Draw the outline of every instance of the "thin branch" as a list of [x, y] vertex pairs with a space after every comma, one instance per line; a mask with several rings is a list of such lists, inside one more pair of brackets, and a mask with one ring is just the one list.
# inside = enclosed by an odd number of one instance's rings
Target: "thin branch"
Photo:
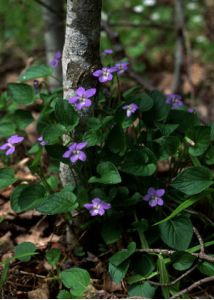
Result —
[[[136, 249], [136, 252], [143, 252], [151, 254], [161, 254], [165, 256], [170, 256], [177, 252], [175, 250], [161, 249]], [[214, 256], [207, 255], [202, 253], [194, 253], [186, 252], [193, 256], [202, 260], [214, 263]]]
[[201, 248], [200, 253], [202, 255], [204, 255], [205, 252], [203, 239], [202, 238], [198, 230], [196, 229], [198, 228], [193, 227], [193, 230], [195, 234], [196, 235], [199, 242]]
[[179, 277], [171, 282], [167, 283], [161, 283], [148, 280], [147, 282], [149, 282], [149, 283], [154, 285], [159, 286], [165, 287], [174, 285], [175, 284], [182, 279], [188, 275], [197, 268], [198, 264], [198, 263], [196, 264], [191, 268], [184, 273]]
[[172, 297], [169, 299], [173, 299], [177, 298], [186, 293], [189, 292], [195, 288], [198, 287], [203, 284], [206, 283], [213, 281], [214, 281], [214, 276], [210, 276], [212, 277], [207, 277], [200, 280], [194, 283], [188, 287], [182, 290], [176, 294]]

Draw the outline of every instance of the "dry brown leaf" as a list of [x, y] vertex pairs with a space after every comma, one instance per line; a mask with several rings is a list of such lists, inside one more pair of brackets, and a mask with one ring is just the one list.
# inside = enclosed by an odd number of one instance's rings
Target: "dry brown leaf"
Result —
[[54, 234], [52, 234], [48, 237], [42, 237], [43, 231], [46, 228], [42, 226], [37, 227], [39, 228], [32, 229], [30, 234], [21, 235], [16, 238], [15, 240], [18, 244], [24, 242], [31, 242], [36, 245], [37, 248], [40, 249], [45, 249], [50, 242], [52, 243], [58, 242], [60, 239], [60, 237]]
[[49, 299], [49, 289], [47, 283], [43, 283], [40, 287], [34, 290], [30, 291], [26, 294], [28, 294], [28, 299]]

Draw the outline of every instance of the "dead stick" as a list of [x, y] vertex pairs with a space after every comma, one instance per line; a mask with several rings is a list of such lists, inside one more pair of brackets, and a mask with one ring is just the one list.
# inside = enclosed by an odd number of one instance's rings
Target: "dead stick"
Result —
[[189, 292], [195, 288], [200, 286], [202, 284], [207, 283], [213, 281], [214, 281], [214, 276], [210, 276], [212, 277], [207, 277], [198, 281], [194, 283], [188, 287], [182, 290], [176, 294], [172, 297], [169, 299], [173, 299], [177, 298], [186, 293]]

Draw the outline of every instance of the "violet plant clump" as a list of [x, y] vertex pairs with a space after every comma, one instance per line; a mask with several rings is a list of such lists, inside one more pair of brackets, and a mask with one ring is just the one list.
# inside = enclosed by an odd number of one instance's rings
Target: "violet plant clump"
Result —
[[[104, 257], [104, 264], [114, 282], [119, 283], [123, 280], [131, 292], [144, 291], [145, 284], [151, 298], [166, 297], [161, 288], [155, 289], [149, 280], [154, 277], [154, 281], [163, 283], [160, 279], [168, 273], [168, 277], [175, 281], [182, 261], [188, 270], [192, 267], [185, 265], [186, 253], [190, 256], [191, 263], [195, 265], [195, 256], [188, 251], [193, 248], [198, 255], [200, 246], [193, 234], [193, 227], [200, 223], [211, 231], [212, 227], [201, 202], [210, 205], [213, 197], [213, 174], [212, 170], [214, 163], [213, 124], [203, 124], [196, 113], [191, 113], [181, 96], [173, 94], [167, 96], [158, 90], [149, 91], [137, 86], [126, 89], [121, 77], [119, 82], [117, 75], [126, 75], [129, 66], [127, 62], [120, 62], [112, 67], [106, 66], [92, 73], [90, 86], [86, 86], [82, 83], [69, 93], [72, 97], [64, 99], [60, 90], [51, 92], [41, 85], [40, 94], [44, 102], [39, 107], [39, 118], [35, 120], [27, 115], [25, 108], [21, 114], [26, 117], [20, 127], [21, 121], [15, 116], [20, 114], [20, 108], [12, 115], [13, 107], [9, 109], [9, 117], [13, 116], [16, 130], [11, 137], [1, 131], [3, 141], [0, 147], [3, 167], [0, 171], [2, 185], [3, 179], [2, 173], [6, 174], [4, 188], [16, 182], [11, 198], [11, 207], [17, 214], [33, 208], [43, 215], [60, 215], [68, 223], [80, 217], [80, 226], [73, 221], [72, 225], [80, 238], [83, 234], [91, 243], [93, 255]], [[36, 183], [24, 182], [20, 185], [7, 167], [8, 162], [13, 162], [29, 155], [29, 167], [36, 176]], [[6, 157], [14, 153], [16, 146], [24, 140], [22, 136], [27, 120], [37, 123], [37, 131], [42, 133], [34, 144], [28, 139], [22, 152], [18, 151], [12, 158]], [[65, 180], [66, 184], [62, 185], [59, 175], [62, 169], [71, 177]], [[165, 252], [149, 252], [155, 249], [164, 249], [174, 254], [165, 260]], [[171, 298], [178, 290], [178, 285], [174, 285], [172, 289], [167, 289]], [[203, 218], [192, 212], [196, 210], [200, 201], [200, 214], [207, 216]], [[193, 272], [198, 276], [203, 273], [197, 265]], [[87, 245], [84, 243], [85, 252], [81, 254], [87, 262]], [[56, 66], [61, 58], [58, 53], [54, 58]], [[22, 200], [26, 193], [29, 203]], [[138, 282], [139, 278], [144, 278], [144, 284]], [[207, 242], [212, 242], [211, 238], [207, 238]], [[23, 84], [15, 83], [22, 88]], [[209, 249], [205, 247], [208, 254]]]

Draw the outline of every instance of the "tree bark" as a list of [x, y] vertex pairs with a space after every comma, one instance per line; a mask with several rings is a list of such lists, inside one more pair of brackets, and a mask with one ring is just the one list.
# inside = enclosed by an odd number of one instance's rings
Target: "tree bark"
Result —
[[[87, 88], [96, 86], [96, 81], [91, 74], [93, 70], [97, 69], [100, 65], [100, 32], [101, 12], [102, 0], [67, 0], [67, 11], [66, 24], [65, 41], [62, 60], [63, 74], [63, 79], [64, 99], [68, 99], [74, 94], [74, 90], [79, 86]], [[74, 172], [71, 172], [68, 166], [64, 164], [61, 164], [61, 180], [63, 185], [70, 183], [75, 183], [74, 176]], [[85, 119], [88, 117], [89, 111], [87, 114], [81, 115], [81, 123], [83, 124]], [[66, 137], [63, 138], [66, 142]]]
[[[45, 25], [45, 32], [44, 37], [46, 53], [46, 59], [48, 65], [53, 58], [54, 54], [58, 51], [62, 51], [64, 43], [65, 30], [64, 29], [64, 0], [44, 0], [43, 3], [44, 3], [42, 8], [43, 12], [43, 17]], [[53, 77], [49, 78], [49, 83], [51, 88], [55, 88], [62, 85], [62, 67], [60, 63], [57, 67], [53, 69]]]

